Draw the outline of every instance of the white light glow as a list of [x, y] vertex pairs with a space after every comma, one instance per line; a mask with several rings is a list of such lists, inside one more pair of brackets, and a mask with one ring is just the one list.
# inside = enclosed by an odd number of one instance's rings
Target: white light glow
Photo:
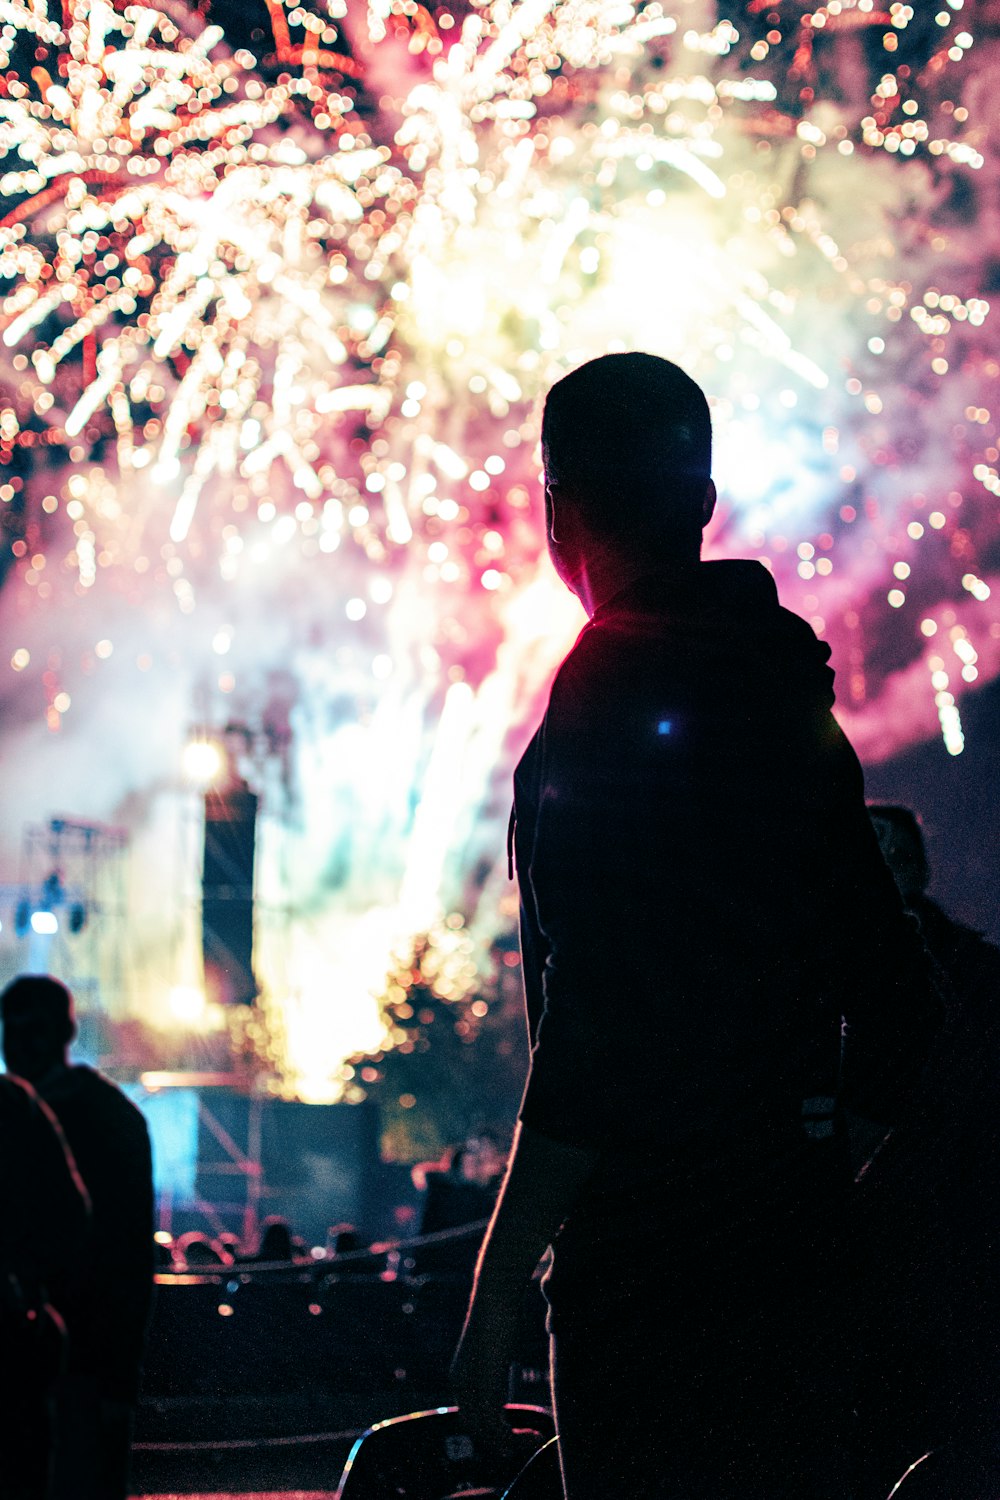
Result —
[[191, 781], [200, 787], [208, 787], [219, 777], [225, 765], [225, 755], [219, 744], [212, 740], [196, 739], [189, 742], [184, 748], [182, 758], [184, 771]]

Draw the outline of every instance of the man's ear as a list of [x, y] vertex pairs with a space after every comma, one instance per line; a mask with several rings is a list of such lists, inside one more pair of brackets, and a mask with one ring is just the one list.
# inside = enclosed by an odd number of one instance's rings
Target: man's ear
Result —
[[717, 490], [713, 480], [709, 479], [702, 503], [702, 528], [707, 527], [713, 516], [717, 500]]
[[579, 506], [575, 503], [574, 492], [565, 486], [554, 481], [545, 481], [545, 512], [547, 537], [556, 545], [564, 548], [577, 542], [580, 529]]
[[555, 541], [555, 513], [558, 502], [559, 486], [553, 481], [546, 479], [544, 485], [545, 530], [547, 538]]

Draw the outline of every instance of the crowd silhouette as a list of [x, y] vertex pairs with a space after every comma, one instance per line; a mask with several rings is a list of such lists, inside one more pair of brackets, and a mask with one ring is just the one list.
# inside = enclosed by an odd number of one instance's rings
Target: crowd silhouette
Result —
[[[44, 1112], [58, 1134], [63, 1153], [88, 1203], [88, 1227], [69, 1275], [52, 1276], [36, 1294], [52, 1296], [65, 1335], [34, 1365], [27, 1395], [40, 1422], [52, 1424], [43, 1467], [23, 1493], [27, 1496], [52, 1494], [53, 1500], [125, 1500], [128, 1490], [129, 1454], [144, 1339], [152, 1297], [154, 1207], [151, 1150], [145, 1119], [117, 1086], [89, 1067], [69, 1063], [68, 1050], [76, 1031], [71, 993], [57, 980], [44, 976], [22, 976], [7, 987], [0, 998], [4, 1058], [9, 1073], [18, 1076], [38, 1113]], [[61, 1226], [52, 1236], [57, 1244], [66, 1238]]]
[[[64, 986], [46, 977], [28, 975], [0, 996], [8, 1074], [0, 1076], [0, 1187], [6, 1211], [0, 1223], [0, 1320], [8, 1371], [18, 1372], [0, 1409], [3, 1500], [58, 1500], [68, 1496], [119, 1500], [128, 1493], [128, 1447], [155, 1271], [163, 1275], [334, 1266], [339, 1275], [371, 1274], [386, 1263], [384, 1245], [369, 1259], [367, 1238], [347, 1222], [331, 1226], [324, 1249], [309, 1250], [284, 1217], [269, 1215], [249, 1245], [234, 1233], [153, 1233], [148, 1139], [136, 1113], [112, 1083], [69, 1063], [65, 1053], [73, 1032], [72, 1000]], [[993, 1254], [1000, 1227], [1000, 1118], [995, 1087], [1000, 1071], [1000, 948], [952, 918], [927, 894], [930, 873], [920, 819], [905, 806], [871, 805], [869, 811], [881, 851], [935, 966], [948, 1014], [922, 1078], [918, 1105], [894, 1129], [866, 1139], [859, 1150], [849, 1250], [855, 1357], [835, 1371], [853, 1402], [846, 1493], [861, 1500], [882, 1500], [894, 1490], [902, 1500], [986, 1500], [996, 1489], [1000, 1436], [995, 1397], [1000, 1381], [1000, 1283]], [[412, 1170], [422, 1201], [417, 1239], [404, 1265], [410, 1277], [467, 1286], [481, 1235], [451, 1237], [448, 1232], [483, 1223], [493, 1208], [506, 1155], [494, 1138], [479, 1134]], [[848, 1123], [832, 1114], [819, 1133], [847, 1147]], [[537, 1465], [538, 1500], [559, 1490], [553, 1470]], [[632, 1254], [624, 1225], [616, 1254]]]

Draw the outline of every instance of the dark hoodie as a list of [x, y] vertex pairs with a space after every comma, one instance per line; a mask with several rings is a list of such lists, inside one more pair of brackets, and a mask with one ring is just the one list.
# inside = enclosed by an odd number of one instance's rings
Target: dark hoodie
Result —
[[860, 763], [831, 713], [834, 697], [829, 652], [802, 619], [780, 607], [772, 578], [759, 563], [713, 562], [641, 579], [597, 610], [558, 673], [544, 719], [515, 773], [515, 848], [522, 903], [522, 942], [532, 1061], [520, 1118], [546, 1136], [596, 1150], [611, 1178], [641, 1157], [656, 1161], [661, 1186], [691, 1181], [725, 1163], [767, 1162], [801, 1141], [802, 1100], [833, 1090], [840, 1062], [842, 1020], [847, 1024], [842, 1095], [858, 1112], [890, 1125], [925, 1056], [937, 1011], [923, 948], [882, 858], [866, 811]]

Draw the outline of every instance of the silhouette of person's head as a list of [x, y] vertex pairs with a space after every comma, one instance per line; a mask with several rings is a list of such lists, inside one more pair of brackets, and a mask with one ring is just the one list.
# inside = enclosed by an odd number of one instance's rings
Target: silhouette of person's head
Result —
[[871, 804], [868, 809], [883, 857], [893, 876], [905, 904], [910, 906], [925, 893], [929, 880], [929, 867], [923, 835], [917, 815], [905, 806], [889, 804]]
[[332, 1233], [328, 1233], [328, 1239], [331, 1253], [335, 1255], [351, 1253], [363, 1248], [361, 1236], [355, 1226], [347, 1224], [332, 1227]]
[[267, 1217], [263, 1222], [257, 1258], [262, 1261], [291, 1261], [294, 1257], [294, 1246], [292, 1233], [288, 1222], [281, 1216], [273, 1215]]
[[66, 986], [49, 976], [29, 975], [20, 977], [7, 986], [0, 997], [0, 1016], [3, 1026], [3, 1047], [6, 1066], [12, 1073], [37, 1084], [58, 1065], [65, 1062], [67, 1049], [76, 1034], [72, 996]]
[[175, 1249], [177, 1258], [188, 1268], [200, 1265], [222, 1265], [227, 1263], [227, 1258], [218, 1245], [214, 1242], [202, 1231], [192, 1230], [183, 1234], [177, 1239]]
[[675, 364], [650, 354], [634, 352], [604, 356], [585, 363], [555, 384], [548, 394], [543, 412], [542, 439], [549, 551], [560, 577], [573, 589], [582, 567], [599, 551], [665, 564], [697, 561], [703, 530], [714, 508], [715, 490], [711, 480], [711, 420], [707, 401], [699, 386]]

